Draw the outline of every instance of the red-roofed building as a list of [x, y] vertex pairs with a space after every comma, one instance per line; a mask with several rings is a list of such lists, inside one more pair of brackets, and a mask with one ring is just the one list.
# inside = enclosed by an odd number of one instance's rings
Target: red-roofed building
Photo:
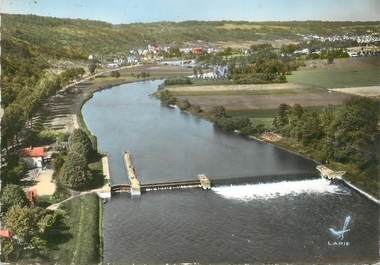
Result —
[[22, 155], [26, 157], [46, 157], [47, 155], [47, 148], [45, 147], [31, 147], [29, 148], [24, 148], [22, 151]]
[[12, 238], [13, 237], [13, 233], [7, 229], [3, 229], [5, 230], [0, 230], [0, 237], [8, 238]]
[[193, 54], [197, 54], [198, 55], [203, 53], [203, 48], [192, 48], [192, 52]]
[[29, 166], [34, 167], [42, 168], [45, 161], [48, 157], [48, 148], [46, 147], [32, 147], [28, 148], [24, 148], [22, 151], [21, 155], [22, 155]]

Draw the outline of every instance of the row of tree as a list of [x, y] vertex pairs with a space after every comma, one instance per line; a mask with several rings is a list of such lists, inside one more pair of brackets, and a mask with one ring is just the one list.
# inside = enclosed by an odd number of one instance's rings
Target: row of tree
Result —
[[[4, 114], [1, 124], [2, 148], [8, 149], [18, 144], [20, 139], [20, 134], [22, 129], [32, 126], [33, 117], [41, 108], [44, 102], [62, 88], [73, 80], [79, 78], [84, 74], [84, 70], [81, 68], [72, 68], [74, 69], [69, 69], [61, 73], [60, 75], [46, 74], [37, 82], [31, 86], [20, 86], [14, 93], [14, 97], [6, 99]], [[9, 82], [7, 86], [10, 86]]]

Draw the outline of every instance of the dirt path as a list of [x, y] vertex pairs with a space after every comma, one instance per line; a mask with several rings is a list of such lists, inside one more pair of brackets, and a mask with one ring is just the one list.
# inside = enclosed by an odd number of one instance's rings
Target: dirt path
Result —
[[37, 184], [31, 187], [31, 189], [37, 190], [36, 191], [39, 196], [49, 195], [51, 195], [55, 192], [56, 186], [52, 178], [54, 170], [49, 169], [45, 170], [42, 170], [36, 178]]

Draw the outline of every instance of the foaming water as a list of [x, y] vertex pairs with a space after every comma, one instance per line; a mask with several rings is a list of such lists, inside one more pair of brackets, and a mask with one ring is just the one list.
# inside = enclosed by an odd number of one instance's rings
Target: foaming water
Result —
[[344, 189], [340, 186], [333, 184], [328, 180], [322, 178], [320, 179], [307, 180], [295, 181], [285, 181], [273, 183], [250, 184], [242, 185], [236, 185], [216, 187], [212, 188], [213, 191], [224, 198], [244, 201], [248, 201], [256, 199], [271, 199], [282, 196], [291, 195], [298, 195], [304, 193], [336, 193], [343, 194], [350, 191]]

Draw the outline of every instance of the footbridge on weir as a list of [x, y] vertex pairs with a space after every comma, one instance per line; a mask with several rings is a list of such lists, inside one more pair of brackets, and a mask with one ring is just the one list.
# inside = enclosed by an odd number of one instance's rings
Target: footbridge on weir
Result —
[[232, 185], [261, 183], [281, 181], [287, 181], [309, 179], [319, 178], [322, 176], [316, 172], [309, 173], [287, 174], [267, 175], [246, 177], [224, 178], [216, 178], [211, 180], [208, 176], [201, 174], [192, 180], [185, 180], [156, 183], [141, 184], [138, 177], [135, 167], [133, 163], [131, 152], [124, 152], [124, 162], [127, 173], [128, 173], [129, 183], [121, 184], [116, 184], [111, 186], [111, 194], [124, 193], [129, 193], [133, 196], [138, 196], [142, 193], [153, 191], [155, 191], [185, 189], [200, 189], [207, 190], [214, 186]]
[[119, 184], [111, 186], [111, 194], [127, 192], [134, 196], [139, 196], [142, 192], [162, 190], [166, 190], [181, 189], [192, 188], [211, 189], [211, 182], [208, 177], [202, 174], [198, 175], [197, 179], [191, 180], [178, 181], [158, 183], [141, 184], [138, 178], [132, 159], [130, 152], [124, 152], [123, 156], [125, 165], [130, 183], [128, 184]]

